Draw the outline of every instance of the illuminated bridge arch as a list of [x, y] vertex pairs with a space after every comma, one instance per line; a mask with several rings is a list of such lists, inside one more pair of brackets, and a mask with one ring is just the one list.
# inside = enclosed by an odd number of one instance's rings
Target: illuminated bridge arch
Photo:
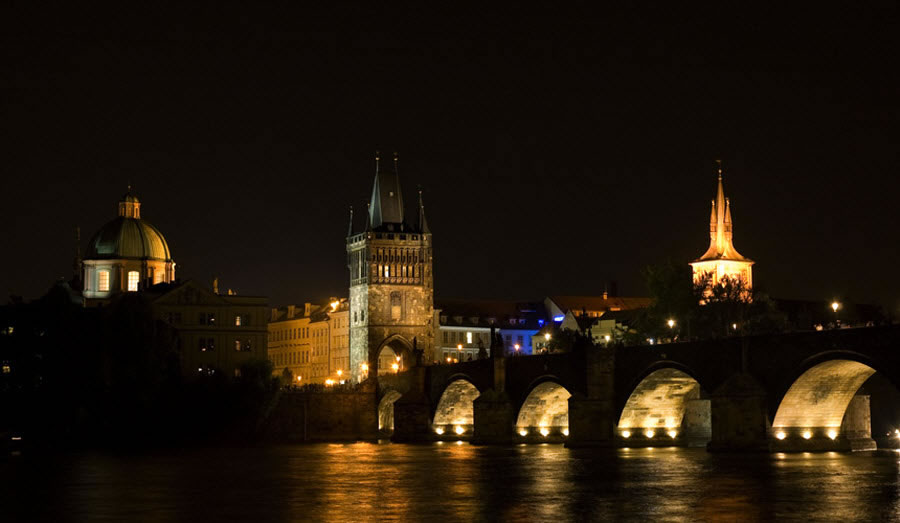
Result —
[[384, 434], [389, 434], [393, 432], [394, 428], [394, 403], [401, 397], [401, 393], [393, 389], [387, 390], [379, 402], [378, 407], [378, 432]]
[[444, 435], [455, 437], [472, 434], [474, 427], [474, 401], [481, 393], [468, 377], [462, 376], [457, 376], [452, 378], [442, 393], [435, 409], [432, 426], [438, 436]]
[[849, 439], [871, 441], [868, 414], [868, 405], [863, 406], [865, 419], [854, 419], [848, 409], [860, 388], [877, 371], [874, 367], [851, 355], [845, 358], [828, 359], [810, 366], [793, 381], [779, 403], [772, 425], [776, 447], [793, 448], [816, 448], [833, 441], [835, 445], [846, 444]]
[[710, 406], [708, 400], [704, 399], [700, 383], [685, 370], [671, 367], [666, 367], [653, 370], [645, 375], [632, 390], [621, 412], [617, 426], [617, 432], [622, 444], [633, 445], [661, 445], [688, 444], [694, 446], [703, 446], [709, 441], [711, 433]]
[[523, 439], [561, 441], [568, 435], [568, 400], [572, 395], [564, 386], [550, 378], [546, 378], [539, 381], [530, 391], [523, 401], [518, 413], [515, 430], [517, 437]]

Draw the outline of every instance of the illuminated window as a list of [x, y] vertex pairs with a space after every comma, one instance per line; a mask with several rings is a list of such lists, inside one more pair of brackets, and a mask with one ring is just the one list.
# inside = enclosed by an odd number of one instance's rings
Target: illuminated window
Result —
[[240, 315], [236, 315], [235, 318], [235, 326], [241, 326], [242, 324], [242, 316]]
[[234, 343], [234, 350], [236, 351], [240, 351], [241, 349], [241, 344], [240, 340], [235, 340]]
[[402, 315], [401, 296], [399, 292], [392, 292], [390, 297], [391, 301], [391, 320], [400, 320]]
[[472, 332], [466, 332], [466, 343], [468, 344], [472, 344], [473, 342], [473, 337]]
[[138, 284], [140, 277], [139, 271], [129, 271], [127, 275], [127, 290], [130, 292], [134, 292], [138, 290]]
[[110, 272], [107, 270], [102, 270], [98, 272], [98, 291], [108, 292], [110, 288]]
[[384, 276], [385, 278], [389, 278], [390, 276], [390, 266], [386, 265], [384, 267]]

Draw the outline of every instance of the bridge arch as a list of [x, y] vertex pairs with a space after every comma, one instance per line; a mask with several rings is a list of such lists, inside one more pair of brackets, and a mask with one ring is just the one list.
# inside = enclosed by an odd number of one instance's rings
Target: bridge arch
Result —
[[[871, 436], [871, 419], [869, 409], [868, 396], [856, 396], [863, 384], [879, 370], [880, 365], [861, 353], [846, 351], [830, 351], [813, 356], [802, 363], [789, 384], [782, 389], [772, 423], [773, 447], [790, 450], [823, 449], [867, 449], [875, 446]], [[885, 376], [897, 386], [893, 376]]]
[[388, 389], [381, 398], [378, 404], [378, 430], [380, 434], [387, 435], [393, 434], [394, 426], [394, 403], [403, 395], [395, 389]]
[[473, 383], [471, 378], [463, 374], [457, 374], [449, 378], [448, 383], [441, 394], [435, 408], [432, 425], [433, 429], [438, 436], [456, 437], [472, 435], [474, 428], [474, 400], [482, 394]]
[[683, 445], [704, 446], [711, 438], [710, 403], [701, 385], [688, 368], [671, 361], [651, 366], [638, 376], [620, 409], [617, 425], [617, 435], [622, 445], [637, 446]]
[[533, 381], [519, 408], [515, 428], [515, 436], [521, 440], [562, 441], [568, 434], [568, 401], [571, 396], [570, 391], [554, 376], [544, 376]]
[[376, 369], [377, 375], [385, 375], [401, 372], [414, 364], [413, 358], [412, 343], [403, 336], [399, 334], [394, 334], [384, 339], [373, 354], [374, 364]]

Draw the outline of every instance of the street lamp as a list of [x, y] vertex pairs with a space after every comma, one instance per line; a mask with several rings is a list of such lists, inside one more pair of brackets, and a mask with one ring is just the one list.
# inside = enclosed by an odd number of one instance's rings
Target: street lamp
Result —
[[674, 327], [676, 323], [674, 319], [668, 319], [667, 324], [670, 329]]
[[520, 349], [520, 345], [518, 343], [514, 345], [514, 349], [516, 353], [517, 355]]
[[839, 324], [838, 311], [841, 306], [841, 304], [836, 300], [831, 303], [831, 307], [835, 315], [835, 328], [839, 327]]

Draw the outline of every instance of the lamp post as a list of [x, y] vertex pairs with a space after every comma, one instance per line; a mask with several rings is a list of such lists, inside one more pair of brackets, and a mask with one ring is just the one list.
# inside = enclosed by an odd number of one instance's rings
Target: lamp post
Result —
[[673, 319], [671, 318], [667, 320], [667, 324], [670, 330], [670, 342], [674, 342], [674, 328], [677, 322]]
[[834, 313], [835, 317], [835, 328], [839, 328], [839, 322], [838, 311], [841, 305], [838, 301], [834, 301], [831, 303], [831, 307]]

